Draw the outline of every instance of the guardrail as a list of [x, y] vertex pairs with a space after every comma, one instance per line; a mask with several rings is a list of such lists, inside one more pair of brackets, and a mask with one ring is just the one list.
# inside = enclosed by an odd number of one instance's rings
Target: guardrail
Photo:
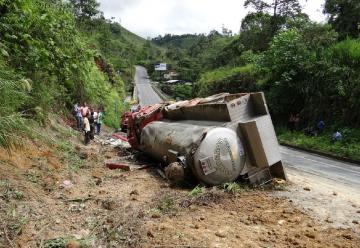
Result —
[[166, 94], [160, 89], [155, 85], [152, 83], [151, 82], [151, 86], [153, 89], [159, 96], [163, 101], [167, 101], [171, 100], [171, 97]]

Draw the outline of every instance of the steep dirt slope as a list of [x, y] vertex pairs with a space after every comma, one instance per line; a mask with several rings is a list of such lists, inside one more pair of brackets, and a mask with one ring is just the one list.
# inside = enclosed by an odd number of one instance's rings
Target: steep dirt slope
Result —
[[[300, 210], [287, 198], [274, 195], [274, 190], [284, 190], [287, 186], [279, 185], [270, 189], [251, 189], [241, 187], [234, 193], [229, 193], [220, 188], [207, 188], [172, 187], [157, 173], [156, 168], [128, 171], [110, 170], [103, 165], [105, 161], [111, 159], [119, 159], [127, 163], [144, 165], [147, 161], [139, 154], [133, 154], [123, 147], [114, 147], [108, 144], [110, 133], [107, 131], [86, 147], [82, 145], [79, 133], [72, 131], [58, 118], [52, 122], [51, 127], [41, 131], [46, 138], [37, 138], [26, 140], [24, 149], [13, 151], [10, 155], [4, 151], [0, 151], [0, 247], [360, 247], [359, 224], [351, 228], [334, 228]], [[360, 215], [359, 210], [353, 214]]]

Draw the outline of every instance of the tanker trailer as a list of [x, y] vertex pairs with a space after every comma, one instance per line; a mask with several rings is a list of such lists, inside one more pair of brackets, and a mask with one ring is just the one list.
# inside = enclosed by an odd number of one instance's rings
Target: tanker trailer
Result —
[[145, 153], [163, 163], [166, 176], [171, 181], [180, 181], [192, 176], [202, 183], [208, 185], [218, 185], [235, 180], [240, 177], [255, 185], [263, 184], [271, 181], [274, 177], [286, 180], [286, 175], [281, 160], [278, 143], [263, 93], [250, 93], [232, 94], [224, 93], [204, 98], [198, 98], [188, 101], [177, 102], [172, 104], [163, 103], [145, 107], [139, 111], [130, 115], [128, 125], [128, 140], [132, 147]]

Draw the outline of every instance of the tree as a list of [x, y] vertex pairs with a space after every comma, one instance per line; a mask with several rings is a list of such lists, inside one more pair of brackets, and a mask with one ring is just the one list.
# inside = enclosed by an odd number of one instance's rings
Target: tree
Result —
[[251, 8], [255, 9], [255, 12], [249, 13], [242, 21], [240, 33], [241, 31], [245, 47], [250, 49], [264, 51], [267, 47], [269, 42], [288, 20], [293, 20], [301, 14], [301, 7], [298, 0], [246, 0], [244, 4], [245, 8]]
[[284, 17], [288, 18], [289, 17], [294, 18], [299, 14], [301, 13], [301, 7], [298, 0], [246, 0], [244, 4], [245, 8], [251, 7], [255, 8], [256, 12], [260, 12], [272, 14], [273, 17]]
[[263, 86], [267, 94], [267, 98], [274, 115], [277, 117], [287, 118], [288, 114], [293, 112], [299, 112], [307, 106], [312, 106], [314, 105], [308, 104], [313, 93], [314, 88], [312, 82], [309, 72], [314, 64], [314, 57], [304, 42], [300, 33], [294, 29], [292, 29], [278, 33], [271, 42], [269, 48], [264, 54], [260, 62], [262, 69], [262, 74], [267, 75], [265, 84]]
[[222, 26], [222, 35], [227, 37], [231, 37], [232, 35], [232, 30], [229, 29], [224, 26], [224, 23]]
[[271, 16], [267, 13], [260, 12], [256, 13], [250, 13], [242, 20], [240, 34], [240, 39], [246, 50], [260, 51], [264, 51], [267, 47], [273, 36], [273, 29], [271, 25]]
[[329, 14], [329, 22], [335, 29], [340, 34], [340, 38], [343, 39], [350, 36], [355, 38], [359, 36], [360, 22], [360, 1], [342, 0], [326, 0], [325, 4], [324, 13]]
[[87, 20], [88, 20], [100, 13], [100, 12], [98, 9], [98, 8], [100, 4], [96, 1], [98, 0], [70, 0], [70, 2], [72, 5], [74, 9], [76, 18], [80, 21]]

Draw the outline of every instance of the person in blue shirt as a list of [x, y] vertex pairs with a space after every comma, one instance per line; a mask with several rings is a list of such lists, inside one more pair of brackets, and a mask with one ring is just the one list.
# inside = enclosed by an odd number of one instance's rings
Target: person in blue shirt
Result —
[[317, 124], [316, 126], [317, 134], [320, 134], [324, 131], [325, 125], [324, 121], [321, 119], [320, 120]]

